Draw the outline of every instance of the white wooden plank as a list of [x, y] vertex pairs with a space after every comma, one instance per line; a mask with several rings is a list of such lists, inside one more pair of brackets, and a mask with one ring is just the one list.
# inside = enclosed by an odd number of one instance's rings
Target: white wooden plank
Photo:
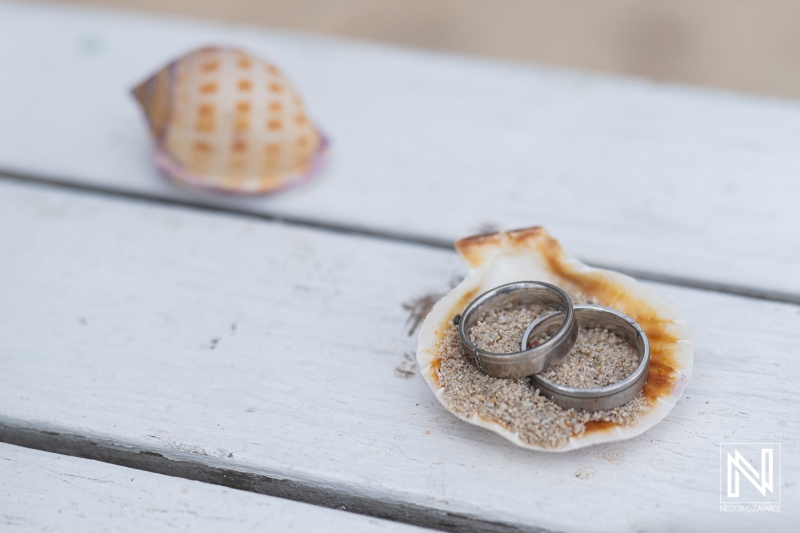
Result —
[[304, 531], [413, 533], [427, 531], [420, 528], [267, 496], [122, 467], [4, 444], [0, 445], [0, 529], [9, 532], [36, 531], [138, 532], [146, 531], [187, 530], [195, 532], [217, 532], [230, 529], [236, 531]]
[[[682, 310], [696, 337], [695, 371], [685, 397], [665, 421], [639, 439], [557, 455], [526, 452], [490, 433], [457, 421], [442, 409], [419, 376], [401, 380], [394, 371], [416, 344], [405, 332], [404, 300], [444, 287], [459, 268], [454, 253], [249, 220], [0, 182], [0, 249], [4, 251], [0, 281], [0, 321], [6, 333], [0, 337], [0, 423], [75, 434], [219, 468], [296, 481], [319, 489], [541, 528], [576, 531], [665, 530], [688, 526], [701, 530], [769, 528], [783, 531], [797, 519], [800, 421], [797, 351], [800, 346], [800, 309], [795, 306], [672, 287], [660, 287]], [[733, 515], [718, 512], [719, 442], [781, 442], [783, 447], [783, 510], [779, 513]]]
[[[245, 210], [444, 240], [458, 238], [488, 224], [510, 228], [545, 223], [574, 253], [588, 260], [642, 271], [783, 293], [783, 298], [800, 298], [799, 243], [800, 107], [797, 103], [506, 63], [486, 61], [314, 37], [113, 12], [23, 3], [0, 4], [0, 48], [5, 82], [0, 85], [0, 168], [24, 174], [138, 193], [210, 203]], [[158, 177], [148, 158], [150, 142], [138, 109], [127, 93], [130, 87], [169, 59], [193, 47], [210, 43], [235, 43], [277, 61], [300, 86], [316, 118], [333, 139], [333, 157], [326, 174], [313, 185], [274, 197], [247, 201], [196, 195], [176, 189]]]

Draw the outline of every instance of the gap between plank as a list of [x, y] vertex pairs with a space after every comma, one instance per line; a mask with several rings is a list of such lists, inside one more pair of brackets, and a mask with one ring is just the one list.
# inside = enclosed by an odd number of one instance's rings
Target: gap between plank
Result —
[[[355, 225], [325, 222], [312, 219], [265, 213], [216, 205], [198, 200], [170, 198], [139, 192], [118, 190], [113, 188], [84, 184], [56, 178], [17, 172], [0, 168], [0, 179], [57, 188], [91, 194], [176, 207], [243, 217], [309, 228], [333, 233], [358, 236], [440, 249], [453, 250], [454, 242], [449, 240], [387, 230], [377, 230]], [[641, 280], [694, 289], [728, 294], [755, 299], [800, 305], [800, 294], [786, 292], [665, 274], [589, 261], [583, 261], [592, 266], [617, 271]]]
[[8, 444], [100, 462], [252, 492], [349, 512], [447, 532], [484, 533], [555, 533], [550, 530], [489, 520], [479, 517], [411, 504], [349, 493], [344, 490], [318, 487], [302, 482], [207, 465], [197, 461], [172, 459], [153, 451], [130, 445], [63, 432], [34, 428], [27, 424], [7, 420], [0, 422], [0, 441]]

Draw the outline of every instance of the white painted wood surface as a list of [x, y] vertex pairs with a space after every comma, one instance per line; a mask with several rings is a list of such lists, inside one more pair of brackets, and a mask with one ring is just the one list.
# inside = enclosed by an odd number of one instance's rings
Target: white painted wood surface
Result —
[[[680, 307], [696, 338], [695, 370], [684, 399], [662, 423], [638, 439], [559, 455], [525, 452], [487, 431], [459, 422], [442, 409], [418, 374], [403, 380], [394, 371], [416, 344], [406, 333], [403, 301], [444, 287], [459, 268], [454, 253], [267, 223], [0, 181], [1, 321], [5, 332], [0, 339], [0, 422], [101, 438], [208, 465], [303, 482], [321, 490], [336, 490], [526, 526], [575, 531], [753, 530], [787, 531], [797, 523], [800, 420], [797, 354], [800, 347], [800, 309], [796, 306], [664, 286], [658, 287]], [[733, 515], [719, 512], [719, 442], [782, 442], [782, 513]]]
[[[446, 240], [474, 232], [486, 224], [513, 227], [544, 223], [577, 255], [589, 261], [661, 274], [750, 287], [800, 297], [800, 181], [800, 103], [790, 102], [499, 62], [494, 62], [277, 32], [24, 2], [0, 4], [0, 58], [4, 80], [0, 87], [0, 168], [24, 174], [158, 196], [210, 203], [245, 210]], [[317, 120], [333, 139], [333, 155], [326, 174], [313, 185], [274, 197], [247, 201], [195, 195], [178, 190], [159, 178], [149, 161], [149, 139], [141, 116], [127, 90], [174, 55], [209, 42], [238, 44], [274, 60], [297, 82]]]
[[129, 532], [186, 530], [198, 533], [228, 531], [272, 531], [358, 533], [363, 532], [410, 533], [427, 531], [420, 528], [267, 496], [127, 468], [104, 463], [44, 452], [0, 443], [0, 530], [5, 532], [52, 531], [77, 532]]

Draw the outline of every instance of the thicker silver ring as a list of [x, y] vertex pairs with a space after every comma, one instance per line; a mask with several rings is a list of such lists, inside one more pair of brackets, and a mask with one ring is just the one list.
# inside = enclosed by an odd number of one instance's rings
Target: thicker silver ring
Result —
[[[635, 398], [643, 388], [647, 380], [650, 358], [649, 342], [645, 333], [636, 322], [621, 312], [601, 306], [585, 304], [573, 306], [578, 326], [602, 326], [620, 335], [633, 345], [641, 357], [639, 365], [630, 375], [618, 382], [606, 386], [593, 388], [580, 388], [570, 387], [556, 383], [540, 375], [531, 376], [532, 381], [541, 394], [565, 409], [581, 409], [591, 412], [616, 408]], [[528, 327], [522, 338], [521, 346], [525, 347], [534, 330], [543, 330], [562, 320], [561, 312], [557, 312], [538, 317]]]
[[[497, 287], [481, 295], [468, 305], [462, 314], [459, 324], [459, 333], [463, 344], [473, 357], [479, 369], [489, 375], [502, 378], [521, 378], [540, 372], [561, 361], [569, 352], [577, 339], [578, 330], [571, 300], [563, 290], [549, 283], [534, 281], [521, 281], [507, 284]], [[495, 353], [480, 349], [471, 342], [467, 333], [489, 310], [503, 307], [509, 304], [518, 305], [532, 304], [547, 305], [556, 309], [560, 316], [565, 314], [562, 324], [550, 339], [535, 347], [512, 353]]]

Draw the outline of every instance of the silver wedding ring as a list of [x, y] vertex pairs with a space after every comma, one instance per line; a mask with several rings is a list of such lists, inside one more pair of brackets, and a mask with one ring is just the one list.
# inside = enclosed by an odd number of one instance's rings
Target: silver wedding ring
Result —
[[[578, 329], [572, 302], [566, 293], [559, 288], [549, 283], [529, 281], [511, 283], [494, 288], [475, 299], [463, 312], [459, 324], [459, 333], [463, 344], [472, 356], [478, 368], [488, 375], [503, 378], [522, 378], [541, 372], [559, 362], [569, 353], [577, 338]], [[474, 345], [467, 332], [493, 309], [525, 305], [544, 305], [555, 309], [555, 314], [549, 315], [554, 321], [561, 320], [561, 325], [550, 338], [538, 345], [530, 348], [524, 347], [519, 352], [509, 353], [496, 353], [483, 350]]]
[[[578, 388], [561, 385], [539, 375], [532, 375], [530, 379], [543, 395], [563, 408], [583, 409], [591, 412], [616, 408], [635, 398], [643, 388], [647, 380], [650, 358], [650, 350], [647, 336], [637, 323], [622, 313], [612, 309], [595, 305], [574, 305], [574, 313], [577, 324], [581, 327], [601, 326], [620, 335], [637, 350], [641, 358], [639, 364], [632, 374], [620, 381], [606, 386], [593, 388]], [[521, 349], [527, 348], [532, 334], [545, 332], [560, 322], [564, 321], [563, 312], [559, 311], [538, 317], [528, 327], [521, 340]]]

